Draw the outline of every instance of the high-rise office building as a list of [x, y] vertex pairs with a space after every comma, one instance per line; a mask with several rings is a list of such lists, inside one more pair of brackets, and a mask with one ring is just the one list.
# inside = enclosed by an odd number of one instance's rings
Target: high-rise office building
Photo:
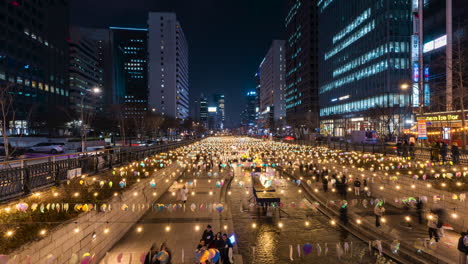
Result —
[[[286, 53], [286, 80], [285, 97], [286, 117], [289, 124], [296, 128], [304, 127], [307, 122], [307, 129], [319, 128], [318, 69], [318, 12], [317, 1], [303, 0], [287, 0], [287, 15], [285, 20], [285, 24], [287, 36], [285, 45]], [[324, 2], [331, 2], [328, 0]]]
[[224, 129], [225, 127], [225, 98], [224, 94], [214, 94], [213, 97], [213, 103], [216, 107], [217, 108], [218, 120], [220, 129]]
[[246, 104], [244, 109], [241, 114], [241, 126], [248, 129], [254, 127], [256, 124], [256, 111], [257, 95], [256, 91], [249, 91], [246, 95]]
[[[15, 120], [11, 120], [10, 124], [9, 133], [16, 134], [40, 133], [41, 131], [34, 129], [45, 123], [52, 124], [65, 118], [64, 110], [69, 104], [68, 96], [69, 78], [68, 70], [69, 58], [69, 47], [67, 42], [69, 35], [69, 21], [68, 17], [69, 11], [68, 0], [45, 0], [43, 1], [0, 1], [0, 57], [0, 86], [5, 87], [13, 87], [14, 98]], [[53, 133], [50, 129], [47, 133]]]
[[[354, 130], [376, 130], [383, 133], [389, 133], [388, 128], [383, 127], [381, 122], [373, 122], [371, 115], [375, 115], [377, 111], [369, 111], [369, 109], [395, 109], [395, 113], [385, 112], [381, 115], [392, 116], [397, 120], [394, 124], [404, 123], [405, 116], [400, 113], [398, 107], [409, 105], [409, 97], [407, 92], [400, 89], [401, 85], [410, 81], [410, 58], [411, 14], [410, 1], [372, 0], [349, 1], [345, 0], [333, 0], [331, 1], [318, 1], [320, 24], [319, 30], [320, 48], [319, 56], [320, 64], [320, 115], [322, 129], [336, 136], [344, 136]], [[389, 129], [397, 129], [395, 125]]]
[[93, 89], [98, 88], [101, 92], [103, 85], [103, 69], [101, 61], [102, 59], [102, 44], [99, 40], [95, 40], [88, 37], [88, 30], [80, 27], [72, 27], [70, 30], [70, 74], [70, 86], [69, 90], [70, 100], [70, 104], [74, 111], [78, 113], [82, 111], [87, 112], [93, 112], [100, 109], [102, 106], [102, 93], [93, 94]]
[[208, 117], [208, 101], [206, 97], [202, 94], [199, 100], [199, 107], [200, 105], [199, 114], [199, 122], [206, 128], [208, 128], [208, 123], [207, 125]]
[[149, 102], [150, 108], [163, 115], [183, 120], [188, 118], [189, 114], [189, 108], [188, 45], [184, 33], [181, 26], [174, 13], [164, 13], [150, 12], [148, 20], [148, 42], [149, 46], [148, 55], [149, 77]]
[[264, 120], [265, 122], [264, 128], [272, 128], [282, 122], [286, 114], [284, 93], [285, 91], [285, 49], [284, 47], [285, 41], [281, 40], [274, 40], [264, 59], [259, 66], [260, 92], [260, 101], [259, 110], [261, 114], [260, 119]]
[[148, 30], [144, 28], [134, 28], [110, 27], [111, 33], [113, 61], [114, 95], [116, 102], [124, 105], [125, 118], [140, 119], [148, 112], [148, 70], [147, 57], [148, 47], [147, 36]]

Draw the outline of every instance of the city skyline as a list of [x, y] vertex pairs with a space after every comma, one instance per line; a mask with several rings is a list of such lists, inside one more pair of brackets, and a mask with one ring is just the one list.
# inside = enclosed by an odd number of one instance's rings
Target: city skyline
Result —
[[[232, 128], [237, 127], [240, 123], [240, 116], [237, 110], [245, 105], [242, 95], [256, 87], [255, 81], [251, 74], [255, 71], [269, 48], [273, 39], [284, 39], [285, 34], [284, 25], [285, 2], [280, 1], [273, 3], [264, 0], [252, 2], [245, 0], [241, 1], [221, 3], [217, 1], [208, 1], [198, 2], [184, 1], [176, 3], [169, 1], [112, 1], [108, 1], [72, 0], [71, 5], [71, 24], [81, 26], [97, 28], [107, 28], [111, 26], [134, 27], [147, 27], [147, 20], [148, 12], [172, 12], [176, 13], [187, 37], [189, 49], [190, 103], [194, 102], [201, 93], [209, 94], [220, 93], [224, 94], [229, 102], [226, 107], [226, 126]], [[231, 23], [241, 18], [240, 23]]]

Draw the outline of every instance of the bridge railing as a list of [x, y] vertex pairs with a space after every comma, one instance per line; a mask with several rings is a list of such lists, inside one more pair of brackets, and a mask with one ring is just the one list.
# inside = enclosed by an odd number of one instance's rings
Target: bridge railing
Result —
[[193, 143], [198, 140], [194, 139], [179, 142], [147, 147], [105, 149], [96, 151], [66, 154], [51, 156], [44, 158], [26, 159], [15, 161], [4, 162], [0, 163], [0, 201], [3, 201], [26, 195], [36, 190], [51, 186], [57, 185], [61, 182], [68, 179], [68, 175], [72, 170], [81, 169], [81, 174], [93, 174], [101, 172], [114, 166], [120, 166], [135, 161], [137, 161], [149, 156], [168, 151]]

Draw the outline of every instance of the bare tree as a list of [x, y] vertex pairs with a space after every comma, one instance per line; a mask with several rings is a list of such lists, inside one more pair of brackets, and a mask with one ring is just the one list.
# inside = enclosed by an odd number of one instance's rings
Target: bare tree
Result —
[[[0, 100], [1, 130], [5, 152], [5, 160], [9, 160], [18, 148], [18, 144], [12, 147], [10, 143], [10, 135], [9, 130], [11, 121], [15, 122], [17, 115], [18, 111], [22, 110], [21, 111], [24, 115], [22, 120], [29, 126], [29, 122], [34, 108], [34, 104], [27, 104], [28, 109], [19, 109], [18, 105], [15, 102], [15, 94], [17, 91], [17, 87], [11, 84], [5, 84], [0, 87]], [[19, 137], [22, 137], [25, 132], [20, 130]]]
[[110, 112], [115, 120], [116, 120], [120, 131], [120, 135], [123, 141], [123, 142], [124, 147], [127, 143], [127, 134], [128, 124], [127, 119], [125, 115], [125, 109], [124, 105], [120, 104], [115, 104], [111, 106], [110, 107]]
[[[450, 102], [455, 112], [460, 111], [462, 127], [466, 127], [466, 121], [465, 110], [467, 102], [468, 93], [466, 85], [468, 81], [468, 49], [466, 45], [468, 45], [468, 40], [463, 35], [459, 29], [454, 33], [454, 37], [452, 43], [447, 43], [447, 45], [452, 45], [452, 63], [447, 65], [445, 52], [429, 63], [432, 72], [445, 72], [446, 67], [452, 75], [452, 102]], [[447, 109], [446, 93], [447, 85], [445, 80], [447, 76], [443, 74], [439, 74], [431, 79], [431, 90], [432, 88], [431, 105], [428, 110], [437, 111], [446, 111]], [[462, 148], [466, 150], [467, 141], [465, 128], [461, 132]], [[460, 30], [463, 26], [459, 26]]]
[[392, 138], [398, 133], [401, 132], [403, 122], [405, 117], [411, 114], [411, 107], [403, 107], [399, 105], [387, 106], [375, 105], [375, 106], [365, 111], [365, 115], [369, 117], [369, 120], [373, 129], [377, 131], [379, 136], [383, 139], [387, 137]]
[[4, 146], [5, 152], [5, 160], [9, 160], [10, 156], [10, 152], [9, 135], [8, 131], [9, 127], [9, 121], [15, 119], [16, 112], [14, 106], [14, 89], [15, 89], [13, 85], [4, 85], [0, 89], [0, 107], [2, 122], [1, 126]]

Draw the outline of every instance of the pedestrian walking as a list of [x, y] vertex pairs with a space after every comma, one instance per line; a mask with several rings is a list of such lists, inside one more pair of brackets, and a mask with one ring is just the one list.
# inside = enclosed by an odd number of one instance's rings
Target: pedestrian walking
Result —
[[207, 226], [203, 233], [202, 238], [205, 242], [205, 244], [208, 248], [209, 247], [214, 238], [214, 236], [211, 225], [207, 225]]
[[397, 156], [401, 156], [402, 154], [402, 145], [401, 141], [398, 141], [396, 145], [397, 152]]
[[438, 216], [435, 214], [430, 214], [428, 217], [428, 222], [427, 222], [429, 237], [430, 239], [434, 238], [437, 243], [439, 241], [438, 226]]
[[448, 152], [448, 147], [446, 143], [445, 142], [441, 142], [440, 145], [440, 154], [442, 158], [443, 163], [447, 162], [446, 161], [447, 156]]
[[323, 177], [322, 182], [323, 190], [324, 192], [328, 192], [328, 181], [327, 177]]
[[181, 200], [185, 205], [186, 203], [188, 194], [188, 190], [185, 184], [182, 189], [180, 191], [180, 196]]
[[155, 243], [153, 243], [149, 251], [146, 255], [145, 257], [144, 264], [155, 264], [160, 262], [157, 260], [157, 256], [158, 252], [157, 247]]
[[409, 153], [409, 145], [407, 140], [405, 140], [402, 147], [402, 154], [404, 158], [407, 158]]
[[360, 191], [361, 183], [359, 179], [359, 178], [356, 177], [354, 183], [354, 192], [356, 196], [359, 196], [360, 195]]
[[171, 264], [172, 256], [172, 254], [170, 250], [167, 246], [166, 243], [162, 243], [160, 249], [160, 250], [157, 254], [157, 259], [159, 264]]
[[224, 242], [224, 247], [221, 251], [220, 249], [221, 259], [223, 264], [231, 264], [232, 262], [232, 254], [233, 246], [230, 240], [228, 239], [227, 234], [223, 234], [222, 239]]
[[457, 143], [455, 141], [452, 145], [451, 149], [452, 159], [454, 164], [459, 164], [460, 162], [460, 151]]
[[462, 232], [458, 242], [458, 246], [457, 248], [459, 252], [459, 264], [466, 264], [468, 263], [467, 259], [468, 253], [468, 231], [466, 232]]
[[349, 224], [348, 223], [348, 217], [347, 210], [348, 210], [347, 206], [348, 204], [346, 200], [344, 200], [343, 199], [342, 204], [339, 210], [340, 218], [341, 222], [345, 225]]
[[423, 202], [421, 198], [421, 196], [418, 200], [417, 204], [416, 202], [416, 207], [418, 219], [418, 223], [421, 224], [423, 224]]
[[385, 211], [385, 208], [383, 206], [383, 201], [379, 201], [374, 208], [375, 219], [376, 219], [375, 223], [376, 227], [380, 227], [381, 225], [381, 219]]
[[415, 144], [414, 142], [410, 142], [409, 145], [409, 150], [411, 159], [414, 159], [415, 157]]

